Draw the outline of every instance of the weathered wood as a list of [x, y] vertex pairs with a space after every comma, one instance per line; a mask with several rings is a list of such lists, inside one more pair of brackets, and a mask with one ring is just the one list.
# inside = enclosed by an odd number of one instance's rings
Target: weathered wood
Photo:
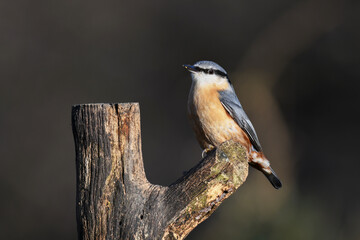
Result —
[[248, 164], [244, 148], [237, 143], [225, 142], [217, 150], [210, 152], [208, 156], [174, 183], [167, 187], [150, 184], [146, 178], [144, 170], [141, 149], [140, 118], [139, 105], [134, 102], [124, 104], [87, 104], [74, 106], [72, 110], [72, 123], [75, 142], [76, 154], [77, 186], [77, 211], [78, 239], [183, 239], [200, 223], [210, 216], [212, 212], [244, 182], [248, 173]]

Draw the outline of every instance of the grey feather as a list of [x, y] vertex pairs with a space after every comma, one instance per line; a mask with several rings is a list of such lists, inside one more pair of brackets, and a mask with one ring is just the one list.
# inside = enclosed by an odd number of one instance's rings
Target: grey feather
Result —
[[215, 70], [219, 70], [224, 73], [227, 74], [227, 73], [221, 66], [214, 62], [210, 61], [199, 61], [195, 63], [194, 66], [201, 67], [201, 68], [210, 69], [210, 68]]
[[242, 107], [233, 89], [231, 87], [231, 90], [219, 91], [220, 96], [220, 100], [222, 104], [226, 110], [241, 128], [241, 129], [245, 131], [249, 138], [253, 146], [257, 151], [261, 152], [262, 148], [259, 141], [254, 128], [251, 122]]

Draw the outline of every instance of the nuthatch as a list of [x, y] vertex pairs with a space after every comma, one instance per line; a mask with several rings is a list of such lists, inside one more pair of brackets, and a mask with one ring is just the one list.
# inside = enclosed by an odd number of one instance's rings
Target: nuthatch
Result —
[[203, 157], [211, 150], [228, 140], [234, 140], [244, 146], [247, 150], [249, 164], [262, 172], [276, 189], [280, 188], [282, 184], [271, 167], [269, 162], [264, 155], [259, 141], [254, 128], [238, 99], [226, 72], [221, 66], [211, 61], [200, 61], [192, 65], [183, 65], [190, 72], [193, 79], [188, 101], [188, 113], [198, 141], [203, 151]]

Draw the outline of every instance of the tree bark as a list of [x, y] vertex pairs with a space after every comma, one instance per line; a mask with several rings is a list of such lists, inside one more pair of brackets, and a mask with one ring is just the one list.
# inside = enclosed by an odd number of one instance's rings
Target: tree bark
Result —
[[135, 103], [123, 104], [88, 104], [72, 106], [72, 122], [76, 153], [77, 195], [77, 213], [78, 235], [79, 239], [183, 239], [200, 223], [210, 216], [214, 210], [244, 182], [248, 173], [248, 165], [245, 149], [237, 143], [231, 142], [225, 142], [218, 149], [213, 151], [174, 183], [169, 186], [160, 186], [149, 183], [145, 175], [141, 150], [140, 118], [139, 105]]

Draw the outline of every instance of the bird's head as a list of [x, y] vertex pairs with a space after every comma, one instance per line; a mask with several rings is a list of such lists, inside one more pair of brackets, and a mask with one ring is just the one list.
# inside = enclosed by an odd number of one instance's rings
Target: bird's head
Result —
[[227, 72], [219, 65], [214, 62], [210, 61], [199, 61], [192, 65], [186, 65], [188, 64], [183, 65], [184, 68], [191, 72], [191, 74], [193, 81], [199, 84], [221, 84], [229, 81], [227, 74]]

